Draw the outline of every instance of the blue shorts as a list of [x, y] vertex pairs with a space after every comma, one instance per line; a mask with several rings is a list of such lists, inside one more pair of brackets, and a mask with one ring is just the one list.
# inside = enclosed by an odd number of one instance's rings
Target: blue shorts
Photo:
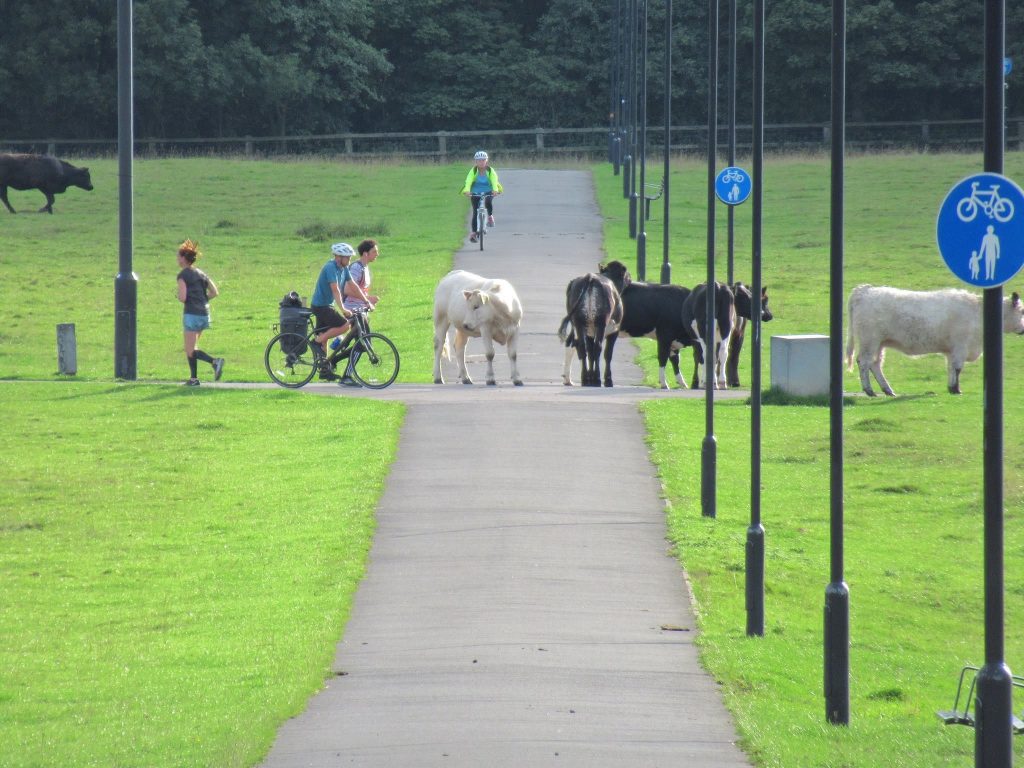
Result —
[[186, 312], [183, 316], [183, 327], [185, 331], [197, 332], [202, 331], [210, 327], [209, 315], [188, 314]]

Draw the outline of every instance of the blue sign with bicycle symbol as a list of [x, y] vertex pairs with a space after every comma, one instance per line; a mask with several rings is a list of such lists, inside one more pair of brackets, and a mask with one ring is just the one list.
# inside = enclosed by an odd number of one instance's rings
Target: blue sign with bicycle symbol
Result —
[[752, 184], [750, 176], [743, 168], [731, 166], [722, 170], [716, 178], [715, 187], [717, 197], [724, 203], [731, 206], [738, 205], [746, 201], [752, 191]]
[[940, 207], [937, 222], [937, 241], [942, 258], [954, 275], [968, 284], [984, 288], [999, 286], [1013, 278], [1024, 265], [1024, 191], [1011, 179], [996, 173], [983, 173], [965, 178], [952, 187]]

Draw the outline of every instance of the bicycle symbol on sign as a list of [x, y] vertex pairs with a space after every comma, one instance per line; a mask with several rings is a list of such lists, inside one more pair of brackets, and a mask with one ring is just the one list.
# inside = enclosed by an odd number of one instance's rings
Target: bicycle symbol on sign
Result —
[[727, 170], [722, 176], [721, 179], [723, 183], [727, 184], [731, 182], [742, 183], [745, 179], [744, 174], [737, 169]]
[[969, 222], [975, 219], [980, 209], [989, 219], [995, 219], [999, 222], [1004, 223], [1010, 221], [1014, 215], [1014, 205], [1010, 199], [999, 196], [998, 192], [999, 184], [992, 184], [988, 190], [978, 190], [979, 182], [972, 182], [970, 196], [962, 198], [956, 206], [957, 217], [964, 222]]

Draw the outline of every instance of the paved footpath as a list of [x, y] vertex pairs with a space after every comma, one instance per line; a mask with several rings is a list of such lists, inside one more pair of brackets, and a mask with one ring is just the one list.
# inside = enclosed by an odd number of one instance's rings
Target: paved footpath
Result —
[[[616, 346], [613, 390], [561, 386], [562, 349], [555, 334], [564, 312], [565, 284], [603, 260], [601, 225], [589, 174], [581, 171], [507, 171], [501, 173], [507, 192], [496, 201], [496, 221], [483, 253], [468, 243], [455, 257], [456, 266], [513, 282], [525, 307], [518, 361], [526, 386], [512, 387], [503, 346], [494, 357], [498, 386], [400, 385], [360, 396], [393, 397], [409, 403], [398, 451], [380, 502], [370, 562], [336, 655], [334, 675], [304, 713], [284, 724], [265, 763], [268, 768], [323, 766], [575, 767], [674, 766], [727, 768], [751, 764], [735, 744], [736, 732], [713, 680], [700, 668], [694, 643], [695, 623], [682, 570], [668, 552], [660, 487], [647, 454], [637, 400], [665, 394], [642, 387], [627, 340]], [[470, 341], [471, 376], [483, 382], [482, 346]], [[445, 381], [455, 382], [454, 366], [448, 366]], [[672, 392], [667, 395], [703, 397], [703, 393]], [[339, 391], [331, 387], [309, 386], [312, 391]]]

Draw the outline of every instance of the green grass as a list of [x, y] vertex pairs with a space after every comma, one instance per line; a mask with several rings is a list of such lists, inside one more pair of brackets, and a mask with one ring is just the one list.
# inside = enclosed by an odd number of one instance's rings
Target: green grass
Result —
[[[845, 577], [850, 589], [850, 727], [827, 725], [823, 689], [823, 615], [825, 586], [829, 581], [829, 411], [825, 404], [767, 394], [763, 411], [762, 515], [766, 533], [766, 635], [762, 638], [745, 637], [745, 540], [750, 518], [750, 410], [746, 403], [722, 400], [716, 406], [718, 501], [715, 521], [701, 516], [700, 457], [706, 422], [702, 401], [655, 400], [643, 405], [652, 453], [670, 503], [670, 538], [690, 578], [700, 611], [702, 660], [722, 685], [745, 747], [761, 767], [931, 768], [972, 764], [974, 730], [941, 725], [934, 712], [951, 707], [960, 666], [984, 663], [982, 525], [982, 364], [969, 364], [962, 378], [963, 397], [946, 395], [944, 357], [911, 358], [893, 352], [887, 356], [886, 372], [900, 399], [853, 398], [845, 411]], [[844, 295], [861, 281], [920, 289], [957, 285], [934, 246], [935, 216], [944, 194], [959, 178], [981, 169], [980, 158], [959, 156], [853, 157], [847, 163]], [[829, 333], [828, 158], [794, 158], [767, 162], [763, 272], [776, 320], [765, 326], [763, 380], [768, 387], [771, 334]], [[1024, 366], [1024, 343], [1005, 337], [1006, 659], [1012, 671], [1024, 671], [1024, 544], [1020, 511], [1024, 496], [1024, 408], [1016, 382]], [[705, 280], [705, 165], [680, 162], [673, 170], [672, 264], [674, 281], [691, 285]], [[628, 239], [621, 183], [604, 166], [594, 173], [606, 221], [607, 255], [635, 266], [635, 243]], [[750, 281], [750, 210], [744, 205], [736, 213], [736, 278]], [[648, 278], [658, 280], [662, 256], [660, 207], [648, 227]], [[725, 213], [718, 207], [717, 274], [725, 279]], [[643, 342], [648, 381], [655, 382], [654, 347]], [[1007, 156], [1006, 175], [1021, 177], [1024, 157]], [[860, 390], [856, 372], [843, 381], [848, 392]], [[749, 348], [740, 367], [743, 382], [749, 382]], [[1017, 762], [1024, 758], [1024, 740], [1013, 742]]]
[[6, 766], [245, 766], [261, 758], [282, 720], [301, 711], [327, 675], [371, 541], [375, 506], [394, 453], [403, 407], [364, 399], [302, 397], [286, 391], [203, 390], [162, 385], [0, 383], [0, 469], [0, 567], [3, 573], [0, 624], [0, 764]]
[[[293, 289], [308, 298], [333, 241], [344, 239], [354, 246], [366, 236], [379, 239], [382, 253], [373, 268], [374, 290], [382, 299], [371, 324], [395, 342], [403, 359], [398, 381], [429, 382], [432, 368], [431, 317], [433, 290], [462, 240], [466, 200], [459, 194], [462, 166], [347, 164], [318, 161], [260, 162], [203, 158], [137, 161], [134, 166], [134, 271], [138, 277], [138, 379], [172, 381], [188, 378], [182, 347], [181, 306], [176, 297], [176, 246], [187, 237], [197, 240], [204, 255], [197, 264], [217, 281], [222, 294], [211, 303], [213, 327], [202, 336], [201, 347], [226, 359], [225, 380], [268, 381], [261, 358], [283, 295]], [[79, 379], [108, 380], [113, 377], [114, 279], [118, 273], [117, 161], [89, 160], [95, 190], [90, 193], [74, 188], [57, 198], [54, 216], [28, 212], [0, 217], [2, 256], [0, 302], [9, 309], [0, 336], [0, 378], [56, 379], [56, 323], [76, 324]], [[11, 192], [12, 204], [20, 211], [30, 211], [43, 201], [37, 192]]]

